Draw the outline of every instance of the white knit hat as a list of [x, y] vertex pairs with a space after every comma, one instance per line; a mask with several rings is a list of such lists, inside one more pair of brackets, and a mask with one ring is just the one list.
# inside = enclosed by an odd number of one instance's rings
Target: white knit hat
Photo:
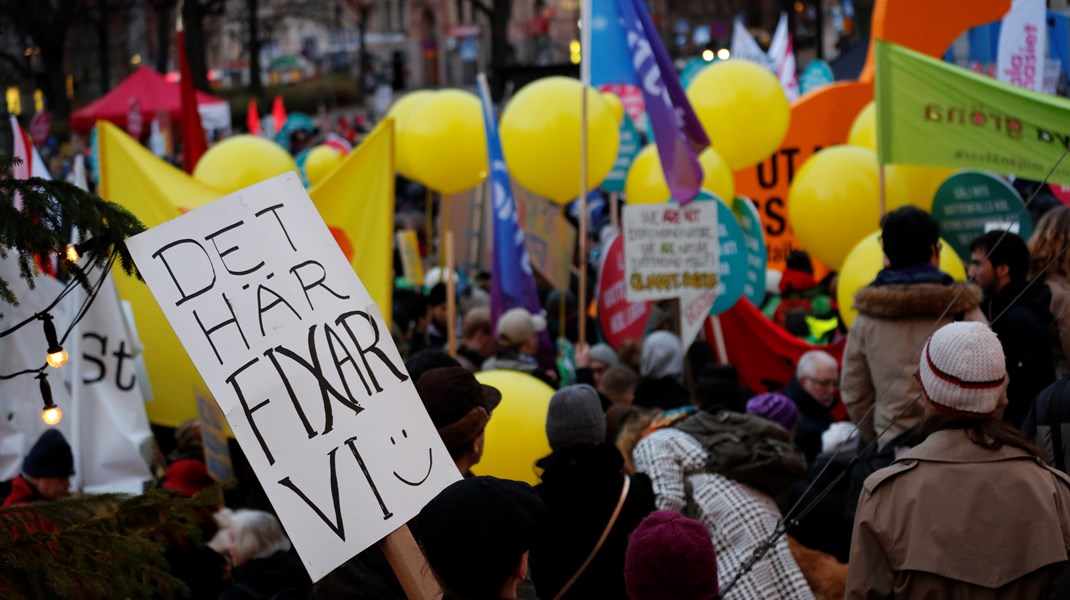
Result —
[[988, 416], [995, 411], [1006, 381], [1005, 358], [1001, 344], [996, 335], [987, 325], [975, 322], [953, 322], [936, 331], [926, 344], [919, 362], [918, 378], [929, 401], [936, 409], [964, 416]]

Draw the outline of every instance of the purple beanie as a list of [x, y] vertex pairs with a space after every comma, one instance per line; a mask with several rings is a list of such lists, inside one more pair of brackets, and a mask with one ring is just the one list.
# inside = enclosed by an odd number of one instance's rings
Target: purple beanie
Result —
[[624, 574], [628, 597], [633, 600], [675, 600], [685, 598], [692, 600], [711, 600], [719, 597], [716, 553], [709, 533], [703, 523], [673, 511], [656, 511], [647, 516], [630, 535], [625, 559]]
[[746, 412], [772, 421], [780, 425], [786, 430], [790, 430], [800, 420], [800, 411], [794, 402], [785, 395], [773, 392], [753, 396], [746, 404]]

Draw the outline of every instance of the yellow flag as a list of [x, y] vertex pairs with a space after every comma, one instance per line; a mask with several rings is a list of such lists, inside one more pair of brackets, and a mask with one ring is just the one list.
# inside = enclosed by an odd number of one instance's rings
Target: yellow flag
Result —
[[391, 322], [393, 276], [394, 184], [394, 119], [386, 119], [368, 135], [362, 143], [319, 183], [310, 190], [310, 195], [316, 207], [387, 322]]
[[[183, 172], [159, 159], [117, 127], [104, 121], [97, 124], [100, 170], [100, 195], [127, 208], [148, 227], [153, 227], [180, 215], [182, 207], [188, 210], [219, 198], [222, 194], [199, 183]], [[149, 289], [143, 282], [116, 269], [114, 275], [122, 298], [131, 302], [140, 339], [145, 348], [144, 357], [154, 400], [145, 404], [150, 421], [156, 424], [175, 427], [190, 419], [198, 418], [198, 408], [192, 386], [206, 387]]]
[[[394, 152], [394, 121], [388, 118], [310, 192], [313, 202], [388, 323], [391, 317], [393, 276]], [[200, 183], [185, 173], [158, 158], [114, 125], [102, 121], [97, 125], [101, 172], [100, 195], [126, 207], [149, 228], [226, 195]], [[175, 428], [186, 420], [198, 418], [198, 408], [193, 386], [206, 387], [147, 286], [135, 278], [116, 272], [116, 278], [121, 296], [132, 303], [141, 339], [146, 349], [145, 360], [154, 398], [147, 406], [150, 422]]]

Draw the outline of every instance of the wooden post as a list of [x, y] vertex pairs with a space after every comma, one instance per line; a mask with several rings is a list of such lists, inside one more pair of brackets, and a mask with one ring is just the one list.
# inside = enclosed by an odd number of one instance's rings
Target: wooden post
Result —
[[447, 304], [447, 352], [452, 357], [456, 357], [457, 353], [456, 326], [456, 281], [454, 275], [455, 262], [454, 258], [453, 231], [446, 230], [444, 238], [446, 246], [445, 253]]
[[450, 222], [451, 214], [450, 208], [452, 203], [452, 196], [445, 194], [441, 194], [440, 199], [439, 222], [439, 266], [444, 269], [446, 265], [446, 258], [447, 250], [442, 246], [451, 244], [447, 239], [446, 234], [451, 232], [451, 226]]
[[882, 218], [886, 213], [886, 175], [885, 166], [883, 163], [879, 165], [879, 208]]
[[434, 236], [433, 207], [433, 192], [429, 187], [425, 187], [425, 242], [429, 258], [433, 247]]
[[436, 600], [442, 597], [442, 591], [423, 554], [412, 535], [407, 525], [402, 526], [381, 540], [379, 545], [401, 585], [407, 597], [411, 600]]
[[588, 129], [588, 92], [591, 82], [592, 0], [580, 0], [581, 44], [581, 135], [580, 178], [579, 233], [580, 241], [578, 305], [579, 315], [577, 344], [581, 346], [586, 345], [586, 326], [587, 296], [587, 256], [586, 252], [588, 225], [588, 207], [587, 203], [589, 134]]
[[620, 232], [619, 214], [618, 215], [619, 207], [619, 196], [618, 192], [610, 192], [610, 214], [612, 227]]
[[708, 318], [711, 320], [715, 344], [718, 354], [719, 364], [728, 364], [728, 360], [726, 347], [719, 315], [716, 315]]

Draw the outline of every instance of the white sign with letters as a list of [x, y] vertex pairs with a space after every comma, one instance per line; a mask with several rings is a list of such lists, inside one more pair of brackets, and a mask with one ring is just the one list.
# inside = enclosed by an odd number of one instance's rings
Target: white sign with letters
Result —
[[461, 478], [423, 406], [377, 307], [336, 243], [294, 173], [287, 173], [230, 195], [131, 238], [127, 244], [140, 271], [218, 403], [314, 581], [407, 522], [444, 487]]

